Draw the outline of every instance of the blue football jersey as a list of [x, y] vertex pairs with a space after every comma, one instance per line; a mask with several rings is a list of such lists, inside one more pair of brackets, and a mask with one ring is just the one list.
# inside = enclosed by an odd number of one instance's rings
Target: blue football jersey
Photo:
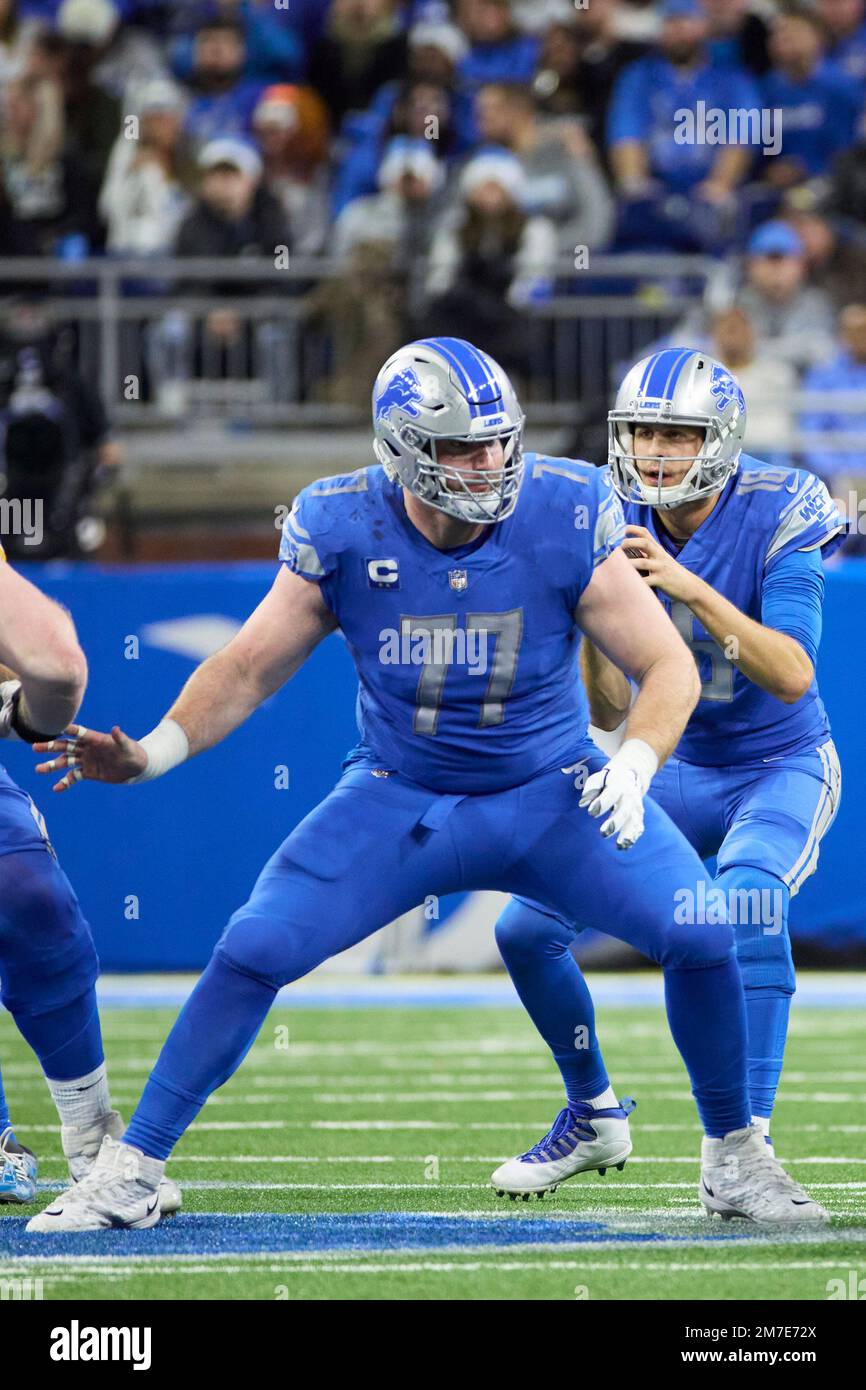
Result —
[[[761, 622], [763, 579], [772, 566], [792, 551], [820, 548], [826, 559], [845, 539], [845, 524], [822, 481], [804, 470], [768, 467], [749, 455], [742, 455], [738, 472], [730, 479], [711, 513], [677, 554], [677, 560], [755, 621]], [[829, 737], [829, 725], [815, 679], [802, 699], [789, 706], [758, 687], [738, 670], [686, 605], [659, 593], [659, 597], [697, 660], [702, 682], [702, 695], [675, 753], [679, 758], [696, 765], [719, 766], [756, 762], [817, 746]], [[656, 513], [649, 507], [629, 503], [625, 508], [626, 521], [653, 530], [663, 544], [667, 540]]]
[[380, 466], [314, 483], [300, 493], [283, 528], [280, 557], [293, 571], [317, 583], [349, 646], [359, 677], [357, 713], [362, 752], [432, 790], [456, 793], [493, 791], [517, 785], [537, 774], [568, 762], [587, 737], [588, 711], [576, 660], [579, 637], [573, 612], [596, 567], [622, 542], [623, 515], [608, 472], [583, 462], [528, 454], [516, 509], [507, 519], [488, 527], [475, 543], [443, 552], [428, 542], [407, 518], [401, 486], [390, 481]]

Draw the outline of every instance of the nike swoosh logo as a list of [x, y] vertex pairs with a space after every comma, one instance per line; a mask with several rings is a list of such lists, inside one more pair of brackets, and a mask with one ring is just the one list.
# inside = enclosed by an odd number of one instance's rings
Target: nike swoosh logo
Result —
[[703, 1182], [703, 1186], [708, 1195], [714, 1198], [715, 1194], [704, 1179]]
[[159, 1196], [158, 1191], [154, 1198], [153, 1203], [149, 1206], [147, 1210], [146, 1215], [151, 1215], [157, 1206], [159, 1200]]
[[811, 1199], [791, 1199], [793, 1205], [806, 1205], [811, 1203]]

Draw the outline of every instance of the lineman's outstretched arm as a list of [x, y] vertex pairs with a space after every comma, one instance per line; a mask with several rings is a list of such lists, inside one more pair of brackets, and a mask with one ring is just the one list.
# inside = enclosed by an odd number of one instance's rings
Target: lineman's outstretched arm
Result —
[[149, 779], [223, 740], [297, 671], [318, 643], [338, 625], [316, 585], [282, 567], [269, 593], [231, 641], [197, 668], [156, 730], [139, 743], [115, 726], [109, 735], [72, 727], [69, 741], [54, 740], [39, 750], [59, 752], [50, 762], [37, 765], [37, 771], [68, 770], [54, 790], [63, 791], [82, 778], [116, 783]]
[[8, 737], [14, 734], [32, 742], [32, 734], [48, 735], [63, 729], [76, 714], [82, 700], [87, 680], [87, 664], [77, 639], [73, 622], [67, 611], [0, 559], [0, 713], [0, 735]]

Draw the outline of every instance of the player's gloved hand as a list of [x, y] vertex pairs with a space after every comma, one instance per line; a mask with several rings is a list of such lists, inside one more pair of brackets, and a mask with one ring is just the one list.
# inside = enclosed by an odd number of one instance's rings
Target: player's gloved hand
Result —
[[579, 805], [587, 808], [592, 817], [608, 816], [599, 827], [603, 836], [608, 837], [617, 834], [616, 846], [623, 850], [631, 848], [644, 831], [643, 798], [658, 767], [658, 758], [651, 746], [641, 739], [627, 739], [605, 766], [586, 780]]
[[14, 728], [12, 723], [15, 711], [15, 697], [21, 688], [21, 682], [15, 679], [11, 679], [0, 683], [0, 738], [21, 741], [19, 735]]

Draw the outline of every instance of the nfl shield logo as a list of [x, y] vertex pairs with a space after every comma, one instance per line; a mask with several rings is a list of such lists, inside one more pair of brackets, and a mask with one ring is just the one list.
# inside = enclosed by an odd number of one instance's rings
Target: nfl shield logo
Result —
[[456, 569], [449, 571], [449, 583], [451, 588], [456, 591], [461, 592], [466, 590], [468, 586], [468, 571]]

